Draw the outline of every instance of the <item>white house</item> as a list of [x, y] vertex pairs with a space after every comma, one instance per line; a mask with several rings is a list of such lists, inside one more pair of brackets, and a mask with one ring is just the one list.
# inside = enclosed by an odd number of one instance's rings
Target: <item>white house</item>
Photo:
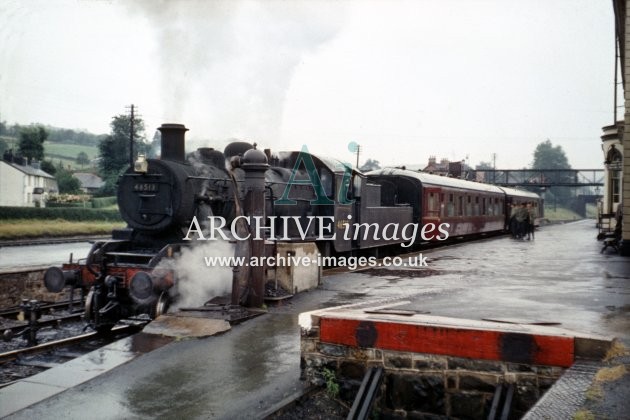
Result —
[[55, 178], [51, 175], [34, 166], [21, 164], [4, 160], [0, 160], [0, 206], [44, 206], [48, 194], [59, 190]]

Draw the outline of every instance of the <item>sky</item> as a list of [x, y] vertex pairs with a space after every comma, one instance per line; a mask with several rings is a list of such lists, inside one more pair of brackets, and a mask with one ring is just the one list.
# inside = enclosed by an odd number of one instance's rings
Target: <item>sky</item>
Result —
[[221, 150], [233, 139], [246, 140], [275, 151], [303, 149], [354, 163], [357, 159], [347, 146], [353, 141], [361, 146], [360, 162], [374, 158], [383, 165], [425, 165], [430, 155], [471, 164], [494, 161], [499, 169], [519, 169], [531, 165], [536, 145], [548, 139], [563, 148], [573, 168], [602, 168], [601, 127], [613, 123], [614, 61], [613, 7], [609, 1], [567, 0], [304, 1], [116, 0], [1, 0], [0, 5], [0, 119], [10, 124], [37, 123], [107, 134], [112, 116], [124, 113], [133, 103], [144, 120], [148, 139], [162, 123], [182, 123], [188, 127], [188, 147], [214, 147]]

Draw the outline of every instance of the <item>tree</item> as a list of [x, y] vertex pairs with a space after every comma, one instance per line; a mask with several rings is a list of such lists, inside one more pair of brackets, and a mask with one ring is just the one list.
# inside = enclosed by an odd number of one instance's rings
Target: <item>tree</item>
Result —
[[95, 195], [100, 197], [115, 196], [117, 193], [117, 188], [118, 176], [111, 176], [104, 179], [104, 185], [99, 189]]
[[[112, 132], [99, 143], [100, 160], [99, 165], [103, 177], [107, 178], [112, 176], [116, 176], [129, 165], [129, 142], [131, 127], [131, 121], [130, 116], [122, 114], [113, 117], [110, 126]], [[134, 118], [134, 154], [142, 153], [146, 153], [146, 146], [144, 142], [144, 122], [140, 119]]]
[[367, 160], [359, 169], [364, 172], [380, 169], [381, 168], [380, 164], [378, 160], [367, 159]]
[[571, 167], [564, 151], [560, 145], [554, 146], [548, 138], [547, 140], [537, 145], [537, 146], [534, 152], [534, 160], [532, 164], [532, 169], [571, 169]]
[[1, 139], [0, 140], [0, 160], [5, 151], [9, 149], [8, 143], [5, 140]]
[[44, 153], [44, 142], [48, 136], [48, 132], [41, 126], [30, 126], [26, 127], [21, 127], [19, 133], [19, 151], [22, 156], [26, 157], [29, 161], [33, 159], [42, 160]]
[[57, 170], [52, 161], [46, 160], [45, 160], [41, 162], [40, 168], [45, 172], [51, 175], [55, 175]]
[[67, 194], [72, 194], [79, 193], [81, 184], [79, 180], [69, 171], [64, 168], [61, 164], [57, 169], [55, 175], [60, 193]]
[[83, 152], [79, 152], [76, 159], [76, 163], [82, 166], [82, 167], [90, 162], [88, 155], [85, 152], [81, 151]]
[[[563, 149], [560, 145], [553, 146], [551, 141], [549, 139], [538, 144], [533, 154], [534, 158], [532, 165], [532, 169], [571, 169], [568, 159]], [[544, 180], [539, 180], [554, 183], [569, 183], [573, 182], [572, 176], [571, 172], [543, 172]], [[565, 202], [571, 195], [571, 191], [570, 187], [552, 187], [551, 192], [554, 197], [554, 201], [559, 200]]]

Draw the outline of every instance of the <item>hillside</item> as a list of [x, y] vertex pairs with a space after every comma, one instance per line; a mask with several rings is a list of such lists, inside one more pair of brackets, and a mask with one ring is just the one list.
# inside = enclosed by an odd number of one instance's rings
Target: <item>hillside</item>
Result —
[[71, 166], [72, 169], [83, 169], [94, 166], [92, 165], [86, 165], [82, 166], [76, 163], [77, 155], [81, 152], [86, 153], [90, 161], [94, 159], [98, 156], [98, 146], [90, 146], [73, 144], [59, 143], [54, 143], [46, 141], [44, 144], [44, 152], [46, 160], [51, 160], [56, 166], [61, 159], [64, 166], [65, 167]]

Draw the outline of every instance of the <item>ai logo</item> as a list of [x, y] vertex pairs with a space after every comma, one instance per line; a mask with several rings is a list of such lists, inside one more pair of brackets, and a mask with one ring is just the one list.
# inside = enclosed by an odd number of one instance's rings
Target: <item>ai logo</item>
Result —
[[[309, 202], [313, 205], [332, 205], [336, 203], [325, 194], [320, 176], [318, 172], [312, 157], [308, 150], [307, 146], [304, 145], [299, 153], [284, 191], [281, 197], [273, 203], [276, 205], [297, 205], [296, 201], [289, 198], [290, 189], [294, 185], [311, 185], [316, 195], [316, 199]], [[343, 170], [343, 176], [337, 196], [338, 204], [348, 205], [353, 203], [355, 200], [348, 200], [347, 196], [349, 191], [349, 187], [352, 180], [352, 170], [350, 165], [345, 163], [340, 163]], [[296, 179], [302, 164], [306, 170], [309, 179]]]

